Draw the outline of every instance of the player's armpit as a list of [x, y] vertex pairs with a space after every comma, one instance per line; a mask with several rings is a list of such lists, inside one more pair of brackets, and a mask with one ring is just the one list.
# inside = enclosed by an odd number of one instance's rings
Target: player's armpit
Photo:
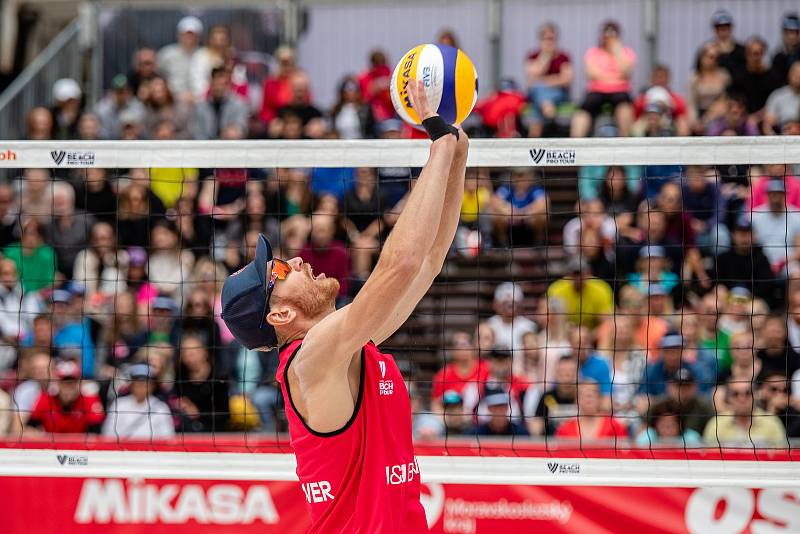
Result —
[[422, 259], [410, 255], [406, 258], [381, 259], [372, 274], [351, 304], [336, 311], [312, 327], [306, 335], [303, 342], [302, 355], [293, 366], [298, 377], [302, 381], [312, 383], [325, 380], [327, 374], [347, 367], [356, 353], [367, 343], [379, 334], [388, 314], [392, 313], [397, 305], [405, 300], [414, 280], [418, 275], [422, 265]]

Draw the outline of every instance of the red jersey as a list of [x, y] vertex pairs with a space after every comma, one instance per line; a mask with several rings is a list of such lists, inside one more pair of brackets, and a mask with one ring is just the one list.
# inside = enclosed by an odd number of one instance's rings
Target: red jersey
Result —
[[95, 395], [86, 395], [81, 393], [72, 405], [66, 410], [57, 396], [43, 392], [35, 403], [30, 415], [30, 421], [39, 423], [46, 432], [55, 433], [86, 433], [90, 426], [100, 425], [104, 419], [104, 411], [99, 397]]
[[392, 357], [381, 353], [371, 341], [362, 348], [359, 390], [352, 418], [338, 431], [322, 433], [310, 429], [295, 409], [291, 394], [287, 389], [287, 371], [303, 340], [296, 340], [281, 348], [276, 378], [280, 384], [285, 403], [291, 443], [297, 459], [297, 474], [311, 513], [310, 533], [411, 533], [428, 532], [425, 513], [420, 501], [420, 477], [412, 443], [410, 399], [403, 378]]
[[558, 428], [555, 434], [557, 437], [570, 438], [597, 439], [624, 439], [628, 438], [628, 431], [624, 424], [615, 418], [609, 416], [602, 419], [600, 424], [597, 429], [596, 435], [592, 436], [587, 435], [587, 431], [581, 429], [577, 419], [572, 419], [561, 424]]
[[465, 411], [471, 411], [477, 405], [479, 398], [489, 374], [487, 362], [483, 360], [479, 360], [472, 369], [472, 372], [465, 376], [459, 374], [457, 368], [454, 364], [448, 364], [434, 375], [432, 385], [432, 398], [437, 400], [442, 398], [444, 392], [450, 390], [458, 392], [461, 396], [464, 403]]

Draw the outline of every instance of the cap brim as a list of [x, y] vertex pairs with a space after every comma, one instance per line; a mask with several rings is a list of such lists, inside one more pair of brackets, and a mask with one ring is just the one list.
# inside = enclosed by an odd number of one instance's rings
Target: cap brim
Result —
[[269, 301], [270, 293], [267, 286], [271, 277], [273, 253], [270, 243], [263, 234], [259, 234], [254, 262], [254, 266], [265, 292], [264, 307], [260, 322], [260, 328], [263, 328], [266, 322], [266, 316], [269, 309]]

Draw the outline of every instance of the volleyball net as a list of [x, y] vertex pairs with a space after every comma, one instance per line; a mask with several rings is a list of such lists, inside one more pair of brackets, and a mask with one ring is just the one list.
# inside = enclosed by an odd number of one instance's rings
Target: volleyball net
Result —
[[[395, 356], [411, 396], [413, 428], [429, 523], [435, 532], [476, 532], [543, 527], [566, 532], [591, 526], [618, 531], [719, 532], [799, 529], [797, 448], [800, 428], [800, 141], [791, 137], [767, 138], [472, 140], [459, 228], [442, 272], [407, 322], [380, 349]], [[274, 380], [278, 354], [245, 350], [237, 344], [219, 317], [219, 293], [225, 277], [252, 260], [259, 232], [268, 235], [278, 258], [299, 257], [342, 284], [336, 305], [347, 305], [367, 279], [427, 156], [427, 141], [283, 141], [143, 142], [4, 142], [0, 149], [0, 302], [0, 436], [0, 487], [19, 515], [11, 524], [18, 530], [36, 513], [44, 528], [69, 523], [79, 529], [191, 528], [195, 532], [225, 524], [262, 531], [294, 531], [306, 524], [305, 502], [318, 494], [297, 484], [281, 397]], [[30, 496], [46, 495], [49, 514], [43, 518]]]

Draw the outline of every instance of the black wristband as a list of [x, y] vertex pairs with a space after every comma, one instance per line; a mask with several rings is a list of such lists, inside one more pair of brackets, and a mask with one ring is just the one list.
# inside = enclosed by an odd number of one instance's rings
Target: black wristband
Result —
[[459, 136], [458, 130], [453, 126], [448, 124], [437, 114], [422, 121], [422, 125], [425, 129], [431, 140], [434, 141], [446, 135], [450, 134], [454, 135], [458, 140]]

